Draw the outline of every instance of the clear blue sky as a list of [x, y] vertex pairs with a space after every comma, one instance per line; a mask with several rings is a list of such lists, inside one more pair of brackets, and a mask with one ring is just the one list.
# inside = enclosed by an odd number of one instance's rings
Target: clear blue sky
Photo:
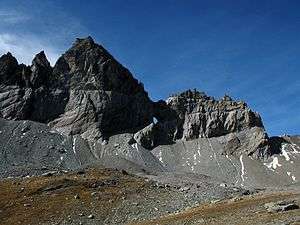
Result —
[[10, 50], [21, 62], [29, 64], [34, 54], [43, 49], [52, 63], [69, 47], [75, 38], [90, 35], [107, 49], [140, 80], [143, 82], [152, 99], [165, 99], [169, 94], [191, 88], [196, 88], [216, 97], [220, 97], [227, 93], [237, 99], [245, 100], [252, 109], [260, 112], [269, 135], [290, 134], [300, 134], [300, 1], [276, 0], [221, 1], [145, 0], [100, 0], [81, 1], [77, 0], [67, 1], [28, 0], [24, 1], [8, 0], [0, 0], [0, 54]]

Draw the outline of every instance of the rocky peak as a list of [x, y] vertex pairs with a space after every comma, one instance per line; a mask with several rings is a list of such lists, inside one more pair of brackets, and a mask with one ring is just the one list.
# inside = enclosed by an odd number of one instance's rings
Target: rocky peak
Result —
[[[166, 101], [161, 101], [154, 103], [154, 116], [159, 122], [147, 127], [135, 134], [135, 140], [146, 148], [151, 149], [158, 145], [165, 144], [170, 144], [179, 139], [184, 140], [191, 140], [201, 138], [205, 138], [218, 137], [241, 132], [251, 133], [255, 138], [255, 143], [260, 143], [249, 150], [249, 154], [257, 153], [259, 157], [269, 151], [267, 137], [260, 116], [254, 112], [242, 101], [235, 101], [230, 97], [225, 95], [222, 99], [217, 100], [212, 97], [208, 96], [203, 92], [198, 91], [196, 89], [185, 91], [181, 93], [170, 96]], [[234, 143], [239, 143], [239, 140]], [[235, 138], [236, 135], [231, 136]]]
[[109, 52], [105, 50], [102, 46], [95, 43], [91, 37], [81, 39], [77, 39], [70, 49], [65, 52], [58, 60], [53, 69], [51, 84], [51, 88], [60, 90], [65, 93], [64, 97], [67, 101], [64, 112], [60, 116], [49, 123], [53, 127], [65, 134], [80, 134], [88, 139], [101, 137], [106, 139], [110, 135], [116, 133], [134, 129], [148, 125], [152, 119], [152, 104], [142, 84], [137, 81], [128, 70], [113, 58]]
[[133, 78], [132, 74], [109, 54], [102, 46], [95, 43], [91, 37], [88, 37], [83, 39], [77, 39], [71, 48], [62, 55], [58, 60], [54, 68], [54, 73], [65, 80], [65, 83], [72, 89], [96, 90], [111, 91], [127, 94], [135, 94], [140, 93], [146, 95], [148, 94], [144, 90], [143, 85]]
[[196, 90], [189, 90], [174, 96], [168, 98], [166, 102], [169, 107], [177, 113], [178, 117], [178, 123], [182, 125], [182, 137], [187, 140], [199, 137], [212, 137], [221, 136], [233, 132], [241, 131], [241, 130], [253, 127], [263, 127], [261, 119], [259, 115], [251, 110], [243, 101], [234, 101], [228, 96], [222, 99], [217, 100], [212, 97], [207, 96], [204, 92], [200, 92]]
[[14, 58], [10, 52], [8, 52], [8, 53], [1, 56], [0, 59], [0, 79], [1, 83], [12, 84], [16, 83], [19, 80], [17, 76], [16, 77], [16, 72], [18, 68], [18, 62], [15, 57]]
[[39, 66], [47, 68], [51, 68], [50, 64], [44, 52], [45, 51], [41, 51], [41, 52], [37, 54], [34, 58], [32, 62], [32, 66]]
[[1, 65], [8, 64], [15, 64], [17, 65], [18, 63], [15, 57], [9, 52], [7, 52], [7, 53], [3, 55], [0, 57], [0, 61]]
[[31, 70], [32, 72], [30, 78], [30, 83], [33, 88], [37, 88], [42, 86], [45, 85], [47, 86], [51, 77], [52, 69], [48, 60], [43, 50], [41, 52], [37, 54], [34, 58], [32, 62]]
[[94, 47], [95, 45], [95, 43], [92, 37], [90, 36], [89, 36], [85, 38], [76, 38], [75, 42], [73, 44], [72, 48], [77, 48], [90, 49]]
[[1, 95], [0, 100], [0, 112], [2, 117], [12, 119], [27, 119], [47, 123], [58, 130], [62, 133], [70, 135], [80, 134], [87, 138], [109, 137], [109, 135], [127, 130], [131, 130], [146, 126], [152, 121], [152, 103], [144, 89], [142, 84], [135, 79], [130, 72], [112, 57], [102, 46], [95, 43], [91, 37], [81, 39], [77, 39], [70, 49], [65, 52], [58, 60], [53, 69], [51, 67], [44, 52], [37, 54], [33, 60], [31, 68], [24, 65], [19, 65], [16, 59], [9, 53], [1, 57], [0, 62], [0, 66], [1, 84], [5, 86], [2, 90], [5, 95]]
[[[0, 92], [0, 115], [5, 118], [14, 120], [25, 119], [46, 123], [60, 132], [67, 135], [80, 135], [86, 139], [106, 139], [115, 134], [127, 132], [137, 132], [134, 136], [137, 142], [146, 148], [151, 149], [160, 144], [169, 144], [179, 139], [183, 140], [216, 137], [239, 132], [256, 127], [261, 133], [260, 137], [264, 138], [264, 129], [260, 116], [254, 112], [242, 101], [234, 101], [228, 96], [217, 100], [195, 89], [186, 91], [172, 96], [165, 101], [151, 102], [142, 84], [135, 79], [131, 73], [116, 60], [102, 46], [95, 43], [91, 37], [77, 39], [70, 49], [65, 52], [58, 60], [53, 69], [48, 61], [44, 52], [37, 54], [33, 60], [31, 67], [19, 65], [16, 59], [9, 53], [0, 58], [0, 84], [4, 85]], [[158, 122], [152, 124], [154, 117]]]

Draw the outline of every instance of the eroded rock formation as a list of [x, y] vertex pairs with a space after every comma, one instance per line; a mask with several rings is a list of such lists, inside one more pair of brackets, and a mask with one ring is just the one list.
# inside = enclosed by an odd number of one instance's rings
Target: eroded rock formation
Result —
[[130, 72], [120, 64], [101, 46], [96, 43], [89, 37], [85, 39], [77, 39], [71, 48], [59, 58], [53, 69], [51, 67], [43, 52], [39, 53], [34, 59], [30, 68], [23, 65], [19, 65], [16, 59], [9, 53], [1, 57], [0, 62], [0, 77], [1, 81], [0, 100], [0, 111], [3, 118], [14, 120], [31, 120], [46, 123], [60, 132], [67, 135], [81, 134], [85, 139], [93, 139], [106, 138], [112, 134], [119, 133], [129, 130], [130, 131], [147, 126], [152, 120], [152, 104], [141, 83], [134, 79]]
[[[206, 138], [217, 137], [232, 134], [226, 144], [226, 151], [232, 154], [244, 152], [259, 157], [271, 155], [271, 151], [260, 116], [254, 112], [243, 102], [237, 102], [226, 96], [220, 100], [215, 99], [195, 90], [191, 90], [172, 96], [165, 101], [151, 102], [142, 84], [136, 80], [128, 70], [119, 63], [101, 46], [96, 43], [90, 37], [83, 39], [77, 39], [73, 46], [60, 57], [52, 69], [43, 51], [35, 56], [31, 66], [19, 65], [16, 59], [9, 53], [0, 57], [0, 117], [11, 120], [29, 120], [46, 123], [52, 128], [65, 135], [79, 135], [88, 140], [106, 140], [112, 135], [122, 133], [133, 133], [135, 142], [150, 150], [159, 145], [171, 144], [177, 140], [191, 140], [199, 138]], [[154, 117], [158, 122], [153, 122]]]

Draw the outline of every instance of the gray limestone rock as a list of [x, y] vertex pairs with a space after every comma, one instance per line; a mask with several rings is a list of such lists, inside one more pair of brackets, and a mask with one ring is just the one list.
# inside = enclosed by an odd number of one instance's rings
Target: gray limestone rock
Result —
[[[0, 57], [0, 160], [0, 172], [6, 176], [14, 171], [22, 172], [34, 168], [40, 169], [44, 167], [51, 169], [75, 169], [89, 165], [100, 164], [104, 166], [137, 171], [149, 171], [153, 172], [176, 171], [206, 174], [221, 179], [225, 178], [236, 184], [246, 185], [265, 182], [264, 174], [271, 175], [277, 166], [285, 163], [286, 171], [281, 171], [288, 183], [296, 183], [299, 175], [293, 170], [300, 145], [299, 137], [267, 137], [260, 115], [254, 112], [243, 101], [235, 101], [226, 95], [218, 101], [202, 92], [189, 90], [172, 96], [165, 101], [151, 102], [142, 84], [133, 77], [131, 73], [111, 56], [102, 46], [95, 43], [92, 37], [77, 39], [73, 46], [60, 57], [52, 69], [43, 51], [33, 59], [31, 67], [21, 64], [9, 53]], [[266, 160], [262, 164], [261, 159]], [[285, 157], [286, 162], [281, 159]]]
[[[143, 85], [136, 80], [127, 69], [120, 64], [101, 46], [96, 43], [89, 37], [85, 39], [78, 39], [69, 50], [59, 58], [53, 69], [51, 67], [43, 51], [39, 53], [34, 59], [28, 72], [28, 68], [18, 64], [15, 58], [9, 53], [1, 57], [0, 62], [0, 108], [1, 116], [6, 119], [16, 120], [25, 119], [46, 123], [60, 132], [66, 135], [74, 135], [79, 134], [88, 139], [98, 139], [102, 137], [106, 138], [114, 134], [121, 133], [128, 130], [134, 131], [151, 123], [152, 119], [152, 103], [147, 94], [144, 90]], [[22, 73], [19, 72], [23, 68]]]
[[285, 211], [297, 209], [299, 209], [299, 207], [296, 203], [295, 201], [281, 201], [277, 202], [273, 202], [267, 203], [264, 205], [268, 212], [273, 213]]

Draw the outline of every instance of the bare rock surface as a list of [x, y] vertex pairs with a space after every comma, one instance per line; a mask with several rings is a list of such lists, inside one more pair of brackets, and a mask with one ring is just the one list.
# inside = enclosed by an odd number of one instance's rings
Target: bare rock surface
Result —
[[1, 78], [0, 111], [3, 118], [14, 120], [31, 120], [46, 123], [60, 132], [66, 135], [73, 135], [80, 134], [87, 139], [93, 139], [106, 138], [113, 134], [146, 126], [152, 121], [152, 104], [141, 83], [134, 79], [130, 72], [115, 60], [102, 46], [98, 45], [89, 37], [85, 39], [78, 39], [69, 50], [60, 57], [52, 69], [43, 51], [34, 58], [31, 68], [23, 65], [18, 65], [17, 60], [9, 53], [1, 57], [0, 62]]
[[[196, 90], [188, 90], [169, 97], [166, 101], [162, 100], [155, 102], [151, 101], [142, 84], [124, 67], [100, 45], [95, 43], [91, 37], [77, 39], [69, 50], [61, 56], [52, 68], [43, 51], [35, 56], [31, 66], [19, 64], [10, 52], [0, 57], [0, 173], [1, 177], [47, 174], [52, 171], [74, 170], [94, 165], [121, 169], [154, 179], [166, 184], [171, 180], [184, 179], [184, 174], [189, 177], [192, 183], [197, 184], [199, 176], [208, 176], [227, 186], [258, 187], [281, 187], [287, 185], [298, 185], [299, 176], [299, 152], [300, 144], [299, 137], [268, 137], [264, 128], [262, 120], [258, 113], [254, 112], [243, 101], [235, 101], [226, 95], [218, 100]], [[195, 177], [189, 175], [194, 173]]]
[[278, 202], [273, 202], [267, 203], [264, 205], [268, 212], [273, 213], [285, 211], [299, 209], [299, 207], [296, 203], [295, 201], [280, 201]]

